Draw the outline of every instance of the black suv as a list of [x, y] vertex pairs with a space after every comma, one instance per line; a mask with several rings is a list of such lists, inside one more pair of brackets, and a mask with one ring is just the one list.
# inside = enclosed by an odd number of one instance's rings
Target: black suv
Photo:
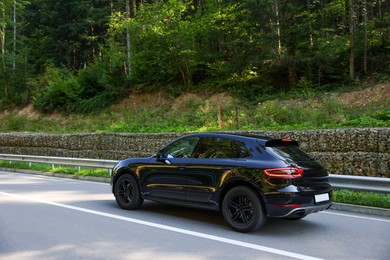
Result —
[[288, 139], [274, 139], [252, 135], [245, 135], [221, 133], [199, 133], [186, 135], [172, 142], [148, 158], [131, 158], [120, 161], [113, 169], [111, 179], [112, 191], [119, 206], [124, 209], [135, 209], [141, 206], [144, 199], [184, 206], [221, 210], [225, 221], [236, 231], [247, 232], [254, 230], [262, 226], [268, 217], [295, 219], [303, 218], [308, 214], [327, 209], [331, 206], [331, 194], [332, 188], [328, 181], [328, 174], [324, 167], [298, 148], [298, 142]]

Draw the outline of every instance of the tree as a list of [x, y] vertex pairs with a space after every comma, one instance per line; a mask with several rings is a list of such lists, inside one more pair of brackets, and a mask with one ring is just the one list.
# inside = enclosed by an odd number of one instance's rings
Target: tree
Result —
[[238, 95], [253, 99], [282, 90], [321, 87], [326, 85], [343, 84], [353, 79], [368, 76], [372, 73], [388, 71], [390, 12], [390, 2], [385, 0], [275, 0], [181, 0], [123, 0], [119, 1], [91, 0], [29, 0], [2, 0], [0, 4], [0, 74], [1, 102], [6, 98], [31, 95], [29, 82], [42, 77], [48, 64], [62, 71], [64, 66], [75, 78], [59, 80], [57, 87], [81, 86], [80, 100], [95, 104], [109, 93], [122, 93], [132, 85], [150, 89], [165, 87], [179, 92], [183, 87], [189, 89], [205, 86], [231, 91]]
[[363, 70], [365, 74], [368, 74], [367, 65], [367, 58], [368, 40], [368, 28], [367, 22], [368, 24], [367, 4], [367, 0], [362, 0], [362, 7], [363, 17], [364, 23], [363, 21], [364, 31], [364, 43], [363, 66]]
[[[131, 48], [131, 43], [129, 29], [130, 28], [126, 28], [126, 36], [127, 54], [127, 61], [128, 71], [128, 75], [131, 75]], [[130, 6], [130, 0], [126, 0], [126, 20], [129, 20], [130, 18], [130, 11], [131, 13]], [[132, 3], [132, 9], [135, 10], [135, 5], [133, 0]], [[132, 12], [135, 14], [135, 11]]]
[[[78, 70], [86, 66], [92, 60], [100, 55], [100, 47], [104, 42], [108, 27], [108, 18], [110, 14], [110, 6], [104, 1], [99, 0], [93, 1], [63, 0], [56, 1], [46, 0], [36, 0], [31, 2], [26, 11], [26, 16], [29, 21], [27, 29], [27, 37], [33, 40], [34, 45], [30, 45], [31, 50], [36, 47], [36, 41], [40, 46], [41, 53], [36, 53], [32, 52], [33, 56], [29, 57], [30, 61], [39, 60], [39, 56], [43, 56], [45, 60], [51, 60], [57, 66], [63, 65], [69, 68]], [[37, 64], [39, 69], [43, 64]]]
[[354, 73], [355, 71], [355, 67], [354, 63], [355, 57], [355, 48], [354, 43], [355, 31], [354, 27], [355, 21], [354, 2], [354, 0], [348, 0], [348, 5], [347, 3], [348, 11], [348, 25], [349, 31], [348, 35], [349, 43], [349, 74], [351, 79], [354, 79], [355, 75]]
[[1, 54], [1, 64], [3, 92], [5, 98], [9, 97], [9, 75], [8, 70], [6, 64], [6, 56], [7, 52], [6, 47], [6, 38], [7, 28], [10, 23], [10, 14], [12, 14], [12, 1], [10, 0], [5, 1], [5, 0], [0, 3], [1, 20], [0, 21], [0, 32]]

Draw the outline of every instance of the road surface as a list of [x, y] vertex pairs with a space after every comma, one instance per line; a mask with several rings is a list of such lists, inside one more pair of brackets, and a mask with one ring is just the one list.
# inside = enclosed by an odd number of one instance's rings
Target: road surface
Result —
[[140, 210], [128, 211], [118, 208], [111, 192], [110, 184], [0, 171], [0, 259], [170, 259], [316, 259], [389, 259], [390, 251], [390, 218], [331, 210], [312, 214], [301, 220], [295, 221], [279, 219], [269, 219], [261, 230], [250, 233], [239, 233], [231, 230], [218, 212], [176, 207], [146, 201]]

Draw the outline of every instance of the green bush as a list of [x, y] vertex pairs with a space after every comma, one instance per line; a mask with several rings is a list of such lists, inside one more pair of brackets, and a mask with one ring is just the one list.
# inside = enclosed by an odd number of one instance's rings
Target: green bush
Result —
[[56, 111], [67, 112], [72, 111], [72, 105], [78, 101], [81, 88], [75, 76], [68, 70], [64, 68], [57, 68], [50, 66], [48, 66], [45, 71], [45, 73], [34, 81], [32, 83], [34, 90], [34, 98], [33, 103], [36, 108], [45, 113]]
[[126, 90], [126, 82], [123, 77], [111, 75], [106, 69], [103, 63], [97, 62], [79, 71], [78, 75], [75, 75], [70, 71], [64, 68], [58, 68], [48, 65], [43, 75], [31, 81], [34, 91], [34, 98], [33, 103], [36, 108], [45, 113], [56, 111], [68, 113], [70, 112], [83, 113], [87, 113], [101, 110], [109, 105], [121, 94]]
[[342, 203], [359, 205], [375, 207], [386, 208], [390, 209], [390, 194], [377, 193], [371, 192], [356, 191], [346, 190], [333, 190], [333, 201], [336, 202]]
[[355, 119], [348, 120], [348, 121], [341, 124], [342, 126], [347, 127], [389, 127], [390, 125], [390, 121], [385, 121], [376, 119], [369, 116], [365, 116]]
[[390, 109], [382, 109], [384, 110], [379, 110], [374, 112], [372, 115], [372, 117], [378, 120], [386, 121], [390, 121]]
[[361, 115], [363, 116], [356, 117], [352, 114], [351, 119], [341, 124], [342, 126], [347, 127], [389, 127], [390, 125], [390, 109], [373, 110], [376, 108], [371, 109], [367, 107], [365, 114]]

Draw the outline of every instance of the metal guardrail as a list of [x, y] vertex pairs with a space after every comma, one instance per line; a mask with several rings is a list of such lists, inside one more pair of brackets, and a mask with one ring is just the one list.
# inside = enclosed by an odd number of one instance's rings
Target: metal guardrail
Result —
[[28, 162], [45, 163], [55, 165], [66, 165], [83, 167], [102, 168], [111, 169], [115, 166], [118, 161], [116, 160], [107, 160], [95, 159], [79, 158], [57, 157], [38, 156], [32, 155], [26, 155], [4, 154], [0, 154], [0, 160], [9, 161], [21, 161]]
[[[9, 161], [17, 161], [44, 163], [55, 165], [68, 165], [82, 167], [102, 168], [111, 169], [115, 166], [118, 161], [116, 160], [107, 160], [95, 159], [79, 158], [57, 157], [53, 157], [29, 155], [0, 154], [0, 160]], [[332, 186], [336, 188], [345, 189], [365, 191], [379, 192], [384, 193], [390, 193], [390, 178], [370, 177], [357, 176], [345, 175], [329, 174], [329, 180]]]
[[343, 175], [329, 174], [329, 180], [331, 184], [334, 188], [346, 189], [355, 190], [366, 191], [386, 193], [390, 193], [390, 178], [374, 177], [359, 176]]

